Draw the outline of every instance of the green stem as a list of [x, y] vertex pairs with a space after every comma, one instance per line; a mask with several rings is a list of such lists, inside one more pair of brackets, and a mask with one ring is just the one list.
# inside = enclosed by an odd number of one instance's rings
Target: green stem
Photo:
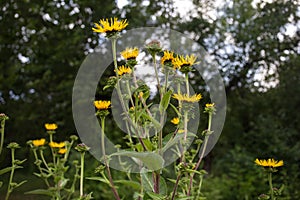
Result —
[[83, 186], [84, 182], [83, 184], [84, 176], [84, 160], [85, 152], [82, 152], [81, 155], [81, 160], [80, 175], [80, 197], [83, 197], [84, 193], [83, 192]]
[[188, 121], [188, 112], [186, 111], [184, 111], [184, 142], [188, 141], [187, 140], [187, 133], [188, 129], [187, 131]]
[[158, 87], [158, 91], [160, 95], [160, 99], [162, 99], [162, 95], [161, 91], [160, 82], [158, 74], [157, 64], [156, 59], [156, 54], [153, 54], [152, 57], [154, 64], [155, 74], [157, 82]]
[[269, 184], [271, 195], [271, 200], [275, 200], [274, 195], [273, 187], [272, 182], [272, 172], [269, 172], [268, 177]]
[[[54, 166], [56, 163], [55, 159], [55, 155], [54, 151], [52, 147], [51, 148], [50, 146], [52, 155], [53, 161]], [[54, 134], [50, 133], [49, 134], [50, 143], [53, 142], [53, 135]]]
[[185, 80], [186, 86], [187, 94], [189, 97], [190, 92], [189, 91], [189, 82], [188, 73], [186, 73], [185, 76]]
[[105, 131], [104, 133], [105, 129], [105, 117], [101, 117], [101, 130], [102, 128], [101, 137], [101, 145], [102, 151], [104, 162], [106, 162], [106, 158], [105, 143], [105, 139], [104, 141], [105, 137]]
[[163, 97], [164, 93], [165, 93], [166, 93], [168, 84], [169, 70], [166, 70], [165, 76], [165, 80], [164, 91], [162, 92], [164, 92], [162, 95]]
[[[198, 162], [197, 162], [194, 170], [196, 171], [200, 165], [200, 163], [201, 163], [204, 156], [205, 151], [207, 147], [209, 136], [210, 135], [206, 135], [204, 141], [202, 150], [200, 155], [199, 158]], [[192, 173], [190, 177], [190, 182], [188, 192], [188, 196], [192, 194], [191, 193], [193, 186], [193, 178], [195, 174], [196, 173]], [[211, 128], [212, 114], [214, 113], [209, 113], [208, 126], [208, 130], [207, 128], [208, 134], [211, 130]]]
[[8, 200], [11, 192], [12, 192], [11, 183], [12, 185], [14, 173], [16, 165], [15, 164], [15, 149], [12, 148], [11, 150], [12, 166], [12, 167], [9, 180], [8, 187], [5, 200]]
[[[137, 129], [134, 124], [130, 118], [130, 117], [126, 109], [125, 105], [120, 88], [119, 77], [118, 73], [118, 69], [116, 55], [116, 41], [118, 41], [114, 38], [111, 39], [112, 43], [112, 48], [113, 58], [114, 66], [116, 73], [117, 80], [116, 87], [117, 93], [121, 103], [122, 108], [130, 125], [132, 125], [133, 129], [134, 129], [136, 134], [138, 135], [138, 130]], [[143, 147], [144, 150], [146, 150], [146, 147], [144, 143], [139, 136], [138, 137], [139, 141]], [[134, 70], [132, 70], [133, 78], [135, 82], [136, 86], [137, 86], [136, 80], [135, 79]]]
[[179, 172], [178, 176], [177, 176], [174, 188], [172, 194], [171, 200], [174, 200], [175, 198], [176, 192], [178, 187], [179, 181], [181, 177], [181, 173]]
[[203, 175], [200, 175], [200, 181], [199, 182], [197, 195], [196, 199], [200, 199], [199, 198], [201, 191], [202, 184], [203, 180]]
[[76, 163], [75, 168], [75, 172], [71, 187], [70, 186], [70, 191], [67, 197], [67, 200], [70, 200], [72, 196], [75, 191], [75, 188], [76, 182], [78, 178], [79, 167]]
[[109, 179], [109, 180], [115, 199], [120, 200], [119, 194], [118, 193], [114, 185], [114, 184], [110, 170], [109, 165], [106, 158], [105, 147], [105, 143], [104, 139], [105, 133], [104, 134], [105, 126], [105, 117], [102, 117], [101, 120], [102, 135], [101, 137], [102, 149], [104, 160], [104, 164], [105, 164]]
[[0, 148], [0, 156], [3, 148], [4, 138], [5, 121], [6, 120], [2, 120], [0, 126], [1, 126], [1, 130], [0, 131], [1, 131], [1, 135]]
[[49, 172], [50, 172], [50, 170], [48, 166], [46, 161], [45, 160], [43, 153], [43, 150], [40, 149], [40, 155], [44, 165], [45, 165]]

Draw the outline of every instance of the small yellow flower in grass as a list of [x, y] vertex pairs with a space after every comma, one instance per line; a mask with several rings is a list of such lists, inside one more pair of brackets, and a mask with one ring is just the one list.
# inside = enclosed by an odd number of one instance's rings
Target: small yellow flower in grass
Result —
[[174, 94], [173, 97], [174, 98], [178, 100], [179, 101], [194, 103], [199, 101], [202, 97], [202, 95], [200, 94], [194, 94], [193, 96], [189, 96], [186, 94]]
[[111, 104], [111, 103], [112, 102], [108, 101], [103, 100], [105, 101], [99, 100], [95, 101], [94, 102], [95, 107], [99, 110], [104, 110], [108, 109]]
[[40, 138], [42, 139], [33, 140], [32, 143], [35, 147], [41, 146], [45, 145], [46, 141], [44, 138]]
[[106, 19], [102, 19], [99, 21], [99, 25], [98, 23], [94, 23], [96, 27], [91, 29], [94, 30], [92, 31], [99, 33], [106, 33], [107, 35], [107, 37], [109, 37], [113, 35], [118, 32], [120, 32], [128, 26], [128, 23], [126, 19], [125, 20], [121, 20], [119, 21], [117, 17], [113, 17], [115, 18]]
[[65, 147], [66, 143], [65, 145], [65, 142], [55, 143], [57, 142], [50, 142], [49, 145], [51, 148], [61, 148]]
[[118, 68], [118, 75], [121, 76], [124, 74], [131, 74], [132, 72], [131, 68], [130, 67], [126, 67], [123, 65], [119, 67]]
[[172, 119], [171, 122], [172, 123], [176, 125], [179, 124], [180, 121], [178, 117], [176, 117]]
[[51, 123], [46, 123], [45, 126], [46, 130], [49, 131], [53, 131], [57, 129], [58, 128], [57, 124], [53, 123], [49, 124]]
[[67, 149], [65, 148], [60, 148], [58, 152], [60, 154], [65, 154], [67, 151]]
[[139, 49], [135, 47], [136, 48], [127, 48], [123, 51], [121, 53], [122, 57], [126, 59], [126, 60], [135, 59], [137, 58], [135, 57], [137, 57], [139, 53]]
[[273, 159], [274, 158], [270, 158], [267, 160], [261, 159], [263, 160], [256, 159], [255, 162], [257, 165], [265, 167], [269, 167], [274, 168], [278, 167], [283, 166], [284, 163], [283, 160], [278, 161]]
[[174, 55], [174, 53], [170, 51], [164, 51], [164, 54], [162, 58], [161, 59], [161, 64], [164, 65], [168, 65], [172, 66], [175, 58], [174, 57], [173, 53]]

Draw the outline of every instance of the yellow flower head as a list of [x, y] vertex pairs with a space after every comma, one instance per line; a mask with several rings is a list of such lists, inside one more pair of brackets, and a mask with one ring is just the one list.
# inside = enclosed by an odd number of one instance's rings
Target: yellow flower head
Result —
[[174, 54], [173, 52], [169, 51], [164, 51], [164, 55], [161, 59], [161, 64], [164, 65], [168, 63], [169, 63], [173, 64], [174, 60], [175, 59], [173, 54]]
[[110, 101], [106, 101], [98, 100], [99, 101], [94, 101], [94, 103], [95, 107], [99, 110], [104, 110], [108, 109], [111, 104], [111, 102]]
[[51, 131], [52, 131], [56, 130], [58, 126], [56, 125], [58, 124], [52, 123], [53, 124], [46, 123], [45, 126], [46, 130]]
[[124, 20], [118, 21], [118, 18], [116, 17], [108, 19], [102, 19], [99, 21], [99, 25], [98, 23], [94, 23], [96, 27], [91, 29], [94, 30], [92, 31], [99, 33], [105, 33], [109, 36], [118, 32], [120, 32], [128, 26], [128, 23], [126, 19]]
[[269, 160], [262, 160], [256, 159], [255, 162], [257, 165], [265, 167], [269, 167], [274, 168], [278, 167], [283, 166], [284, 163], [283, 160], [277, 161], [272, 158], [267, 159]]
[[174, 67], [180, 69], [183, 67], [189, 67], [195, 64], [195, 62], [197, 58], [194, 54], [190, 55], [186, 55], [185, 57], [183, 56], [177, 56], [174, 60]]
[[171, 120], [171, 124], [172, 123], [176, 125], [179, 124], [180, 121], [178, 117], [174, 118]]
[[135, 58], [137, 57], [139, 53], [139, 49], [135, 47], [136, 48], [127, 48], [123, 51], [121, 53], [122, 57], [123, 57], [127, 60], [133, 59], [137, 59]]
[[196, 94], [192, 96], [188, 96], [187, 94], [174, 94], [173, 97], [174, 98], [178, 100], [179, 101], [181, 101], [193, 103], [198, 102], [202, 97], [202, 95], [200, 94]]
[[46, 141], [44, 138], [40, 138], [42, 139], [33, 140], [32, 142], [35, 147], [41, 146], [45, 145]]
[[50, 142], [49, 145], [51, 148], [61, 148], [65, 147], [66, 143], [65, 145], [65, 142], [55, 143], [57, 142]]
[[131, 68], [130, 67], [126, 67], [123, 65], [119, 67], [118, 68], [118, 75], [121, 76], [124, 74], [131, 74], [132, 72]]
[[60, 148], [58, 152], [60, 154], [65, 154], [67, 151], [67, 149], [65, 148]]
[[212, 108], [216, 105], [213, 103], [209, 104], [206, 104], [206, 108]]
[[204, 112], [212, 114], [215, 114], [216, 110], [215, 105], [215, 103], [207, 103], [205, 106]]

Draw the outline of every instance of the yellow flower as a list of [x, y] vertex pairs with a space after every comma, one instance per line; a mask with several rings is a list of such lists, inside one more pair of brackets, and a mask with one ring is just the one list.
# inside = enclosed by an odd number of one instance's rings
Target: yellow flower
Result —
[[127, 48], [123, 51], [121, 53], [122, 57], [123, 57], [127, 60], [133, 59], [137, 59], [135, 58], [137, 57], [139, 53], [139, 49], [135, 47], [136, 48]]
[[58, 124], [52, 123], [53, 124], [46, 123], [45, 126], [46, 130], [51, 131], [52, 131], [56, 130], [58, 126], [56, 125]]
[[215, 105], [215, 103], [209, 103], [211, 104], [207, 103], [205, 106], [204, 112], [212, 114], [215, 114], [216, 110]]
[[65, 148], [60, 148], [58, 152], [60, 154], [65, 154], [67, 151], [67, 149]]
[[128, 23], [126, 19], [124, 20], [118, 21], [118, 18], [116, 17], [112, 18], [111, 17], [109, 22], [109, 19], [102, 19], [99, 21], [99, 25], [98, 23], [94, 23], [96, 27], [97, 28], [92, 28], [93, 31], [99, 33], [105, 33], [109, 35], [112, 34], [119, 32], [120, 32], [128, 26]]
[[98, 100], [99, 101], [94, 101], [94, 103], [95, 107], [99, 110], [103, 110], [108, 109], [111, 104], [111, 102], [110, 101], [106, 101]]
[[198, 102], [202, 97], [202, 95], [200, 94], [196, 94], [192, 96], [188, 96], [187, 94], [174, 94], [173, 97], [174, 98], [178, 100], [179, 101], [192, 102], [190, 103]]
[[269, 160], [262, 160], [256, 159], [255, 162], [257, 165], [265, 167], [271, 167], [273, 168], [283, 166], [284, 163], [283, 160], [277, 161], [272, 158], [267, 159]]
[[65, 146], [65, 142], [55, 143], [57, 142], [50, 142], [49, 145], [50, 147], [55, 148], [63, 148]]
[[209, 104], [206, 104], [206, 108], [212, 108], [216, 105], [213, 103]]
[[132, 72], [131, 68], [130, 67], [126, 67], [123, 65], [119, 67], [118, 68], [118, 75], [121, 76], [124, 74], [131, 74]]
[[189, 67], [193, 65], [193, 63], [194, 65], [197, 58], [194, 54], [191, 55], [186, 55], [185, 57], [183, 56], [177, 56], [174, 60], [174, 67], [180, 69], [180, 68], [185, 66]]
[[168, 63], [169, 63], [173, 64], [174, 60], [175, 59], [173, 54], [174, 54], [173, 52], [169, 51], [164, 51], [164, 55], [161, 59], [161, 64], [164, 65]]
[[36, 147], [45, 145], [46, 141], [43, 137], [42, 139], [33, 140], [32, 142], [35, 147], [36, 145]]
[[176, 125], [179, 124], [180, 121], [178, 117], [174, 118], [171, 120], [171, 124], [172, 123]]
[[180, 129], [176, 132], [178, 133], [181, 134], [179, 133], [184, 133], [186, 131], [184, 129]]

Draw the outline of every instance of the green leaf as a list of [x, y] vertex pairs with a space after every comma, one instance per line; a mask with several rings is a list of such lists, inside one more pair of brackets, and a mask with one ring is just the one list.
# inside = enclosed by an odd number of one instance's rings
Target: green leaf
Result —
[[0, 189], [2, 187], [3, 183], [4, 182], [0, 181]]
[[160, 129], [161, 127], [161, 126], [160, 122], [159, 122], [152, 117], [148, 115], [148, 114], [143, 112], [142, 114], [142, 118], [143, 116], [146, 120], [147, 119], [152, 122], [157, 129]]
[[142, 161], [145, 166], [150, 170], [158, 170], [162, 168], [164, 163], [164, 161], [162, 157], [158, 154], [153, 152], [143, 152], [125, 151], [120, 151], [110, 155], [113, 156], [124, 156], [133, 157], [138, 159]]
[[1, 170], [0, 171], [0, 175], [4, 174], [12, 170], [12, 167], [7, 167]]
[[154, 191], [154, 185], [152, 177], [152, 173], [141, 173], [141, 177], [142, 185], [145, 190], [145, 191], [152, 192]]
[[[175, 145], [182, 139], [183, 139], [184, 135], [185, 134], [176, 134], [176, 135], [173, 139], [171, 138], [167, 135], [169, 139], [170, 138], [169, 140], [163, 148], [162, 151], [164, 152], [168, 150], [170, 148]], [[187, 134], [188, 137], [195, 137], [197, 136], [193, 133], [189, 132]]]
[[[154, 190], [154, 185], [153, 180], [152, 173], [148, 173], [144, 172], [144, 174], [142, 169], [141, 176], [142, 184], [145, 191], [149, 192], [153, 192]], [[168, 191], [167, 189], [167, 185], [165, 179], [161, 176], [160, 175], [159, 189], [159, 193], [161, 196], [166, 195], [167, 195]]]
[[114, 181], [116, 184], [119, 183], [130, 187], [135, 190], [138, 190], [138, 192], [141, 188], [141, 186], [139, 182], [127, 180], [118, 180]]
[[151, 142], [147, 139], [142, 139], [144, 143], [144, 145], [145, 145], [147, 150], [150, 151], [154, 150], [153, 149], [153, 146]]
[[161, 103], [160, 101], [159, 109], [162, 114], [163, 111], [167, 111], [166, 110], [169, 104], [171, 96], [173, 92], [174, 91], [170, 90], [166, 92], [162, 98]]
[[53, 196], [55, 193], [55, 191], [51, 191], [44, 189], [35, 189], [37, 190], [33, 190], [25, 193], [26, 194], [33, 194], [42, 195]]
[[107, 184], [110, 185], [110, 182], [106, 179], [99, 177], [86, 177], [86, 179], [91, 180], [99, 181]]
[[147, 192], [148, 195], [154, 200], [162, 200], [166, 198], [166, 196], [152, 192]]

